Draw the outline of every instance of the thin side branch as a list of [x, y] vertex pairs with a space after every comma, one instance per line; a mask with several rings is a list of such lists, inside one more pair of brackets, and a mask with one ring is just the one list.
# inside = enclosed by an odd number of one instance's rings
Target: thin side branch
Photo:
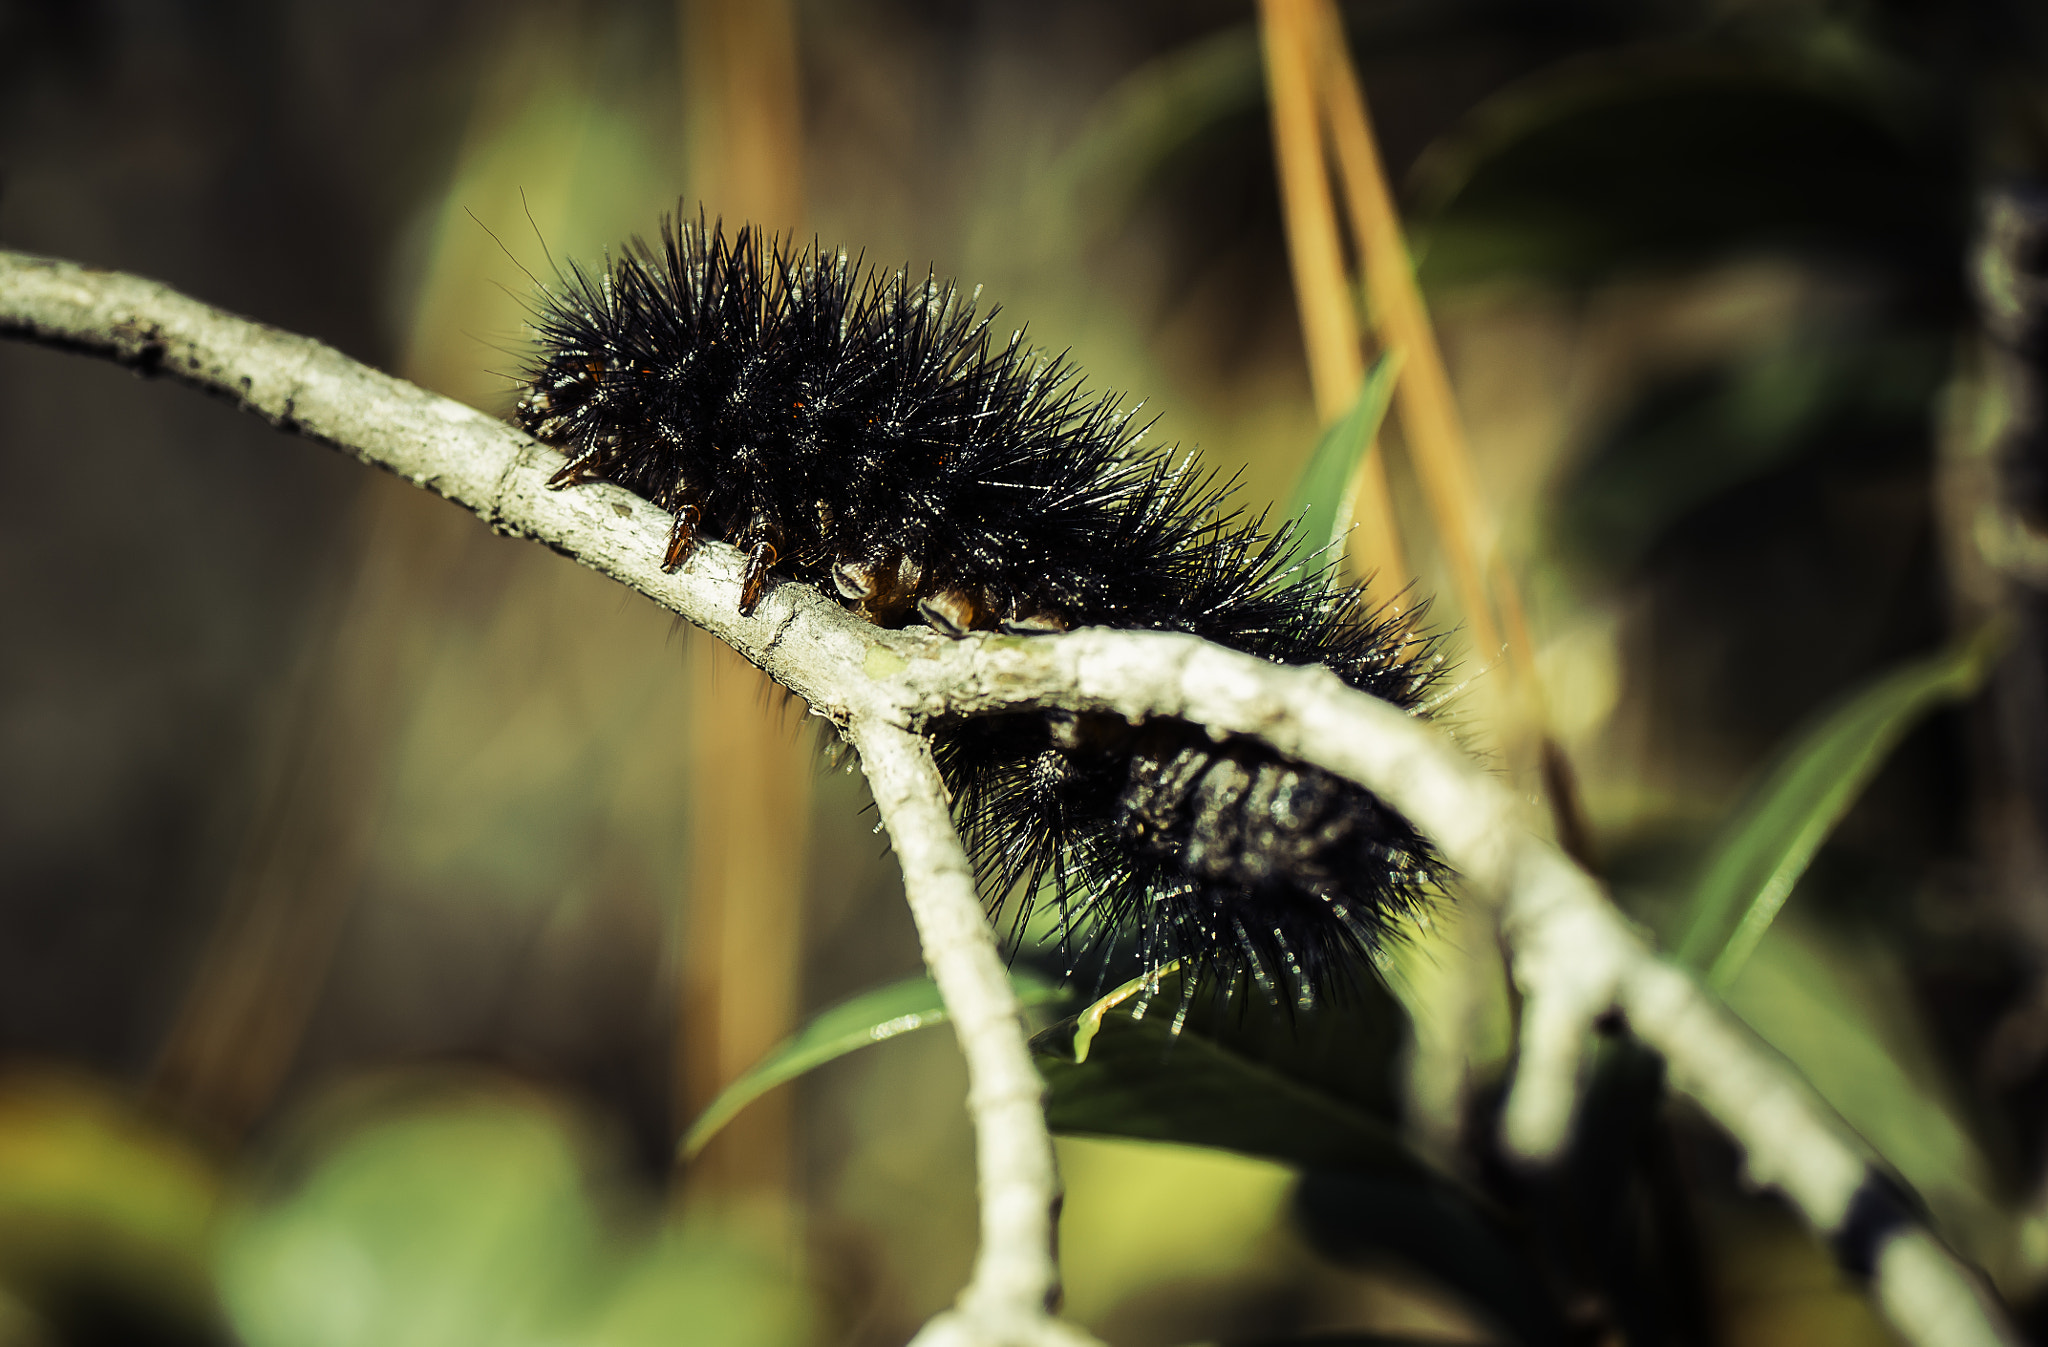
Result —
[[883, 822], [893, 842], [925, 958], [949, 1011], [969, 1070], [969, 1109], [977, 1125], [982, 1241], [972, 1279], [955, 1312], [933, 1321], [916, 1339], [920, 1347], [992, 1341], [1072, 1347], [1089, 1339], [1048, 1316], [1058, 1296], [1058, 1273], [1054, 1258], [1054, 1209], [1046, 1197], [1059, 1191], [1053, 1151], [1043, 1114], [1043, 1087], [1018, 1028], [1021, 1013], [979, 896], [971, 863], [952, 824], [945, 789], [925, 738], [878, 719], [861, 719], [850, 732]]
[[973, 1283], [921, 1340], [929, 1344], [1075, 1344], [1086, 1339], [1046, 1312], [1057, 1286], [1048, 1244], [1058, 1183], [1021, 1024], [920, 730], [939, 717], [1047, 706], [1177, 718], [1252, 738], [1372, 789], [1432, 838], [1475, 896], [1492, 904], [1525, 1005], [1522, 1047], [1504, 1124], [1510, 1151], [1536, 1162], [1556, 1156], [1568, 1132], [1595, 1022], [1615, 1010], [1668, 1061], [1673, 1086], [1693, 1097], [1741, 1146], [1752, 1176], [1783, 1191], [1851, 1266], [1870, 1275], [1879, 1305], [1910, 1342], [1927, 1346], [2019, 1342], [1978, 1282], [1891, 1193], [1863, 1146], [1793, 1070], [1681, 971], [1659, 959], [1582, 871], [1525, 827], [1522, 805], [1438, 731], [1314, 668], [1283, 667], [1174, 634], [1085, 630], [1057, 637], [974, 637], [962, 641], [872, 628], [804, 585], [778, 585], [750, 618], [738, 616], [740, 557], [729, 547], [707, 544], [674, 576], [659, 569], [668, 516], [625, 492], [602, 484], [553, 493], [543, 483], [560, 458], [503, 423], [362, 366], [321, 345], [212, 309], [145, 280], [0, 252], [0, 332], [99, 354], [230, 397], [272, 423], [319, 439], [467, 506], [500, 531], [532, 537], [632, 587], [720, 638], [840, 726], [857, 746], [901, 862], [928, 963], [952, 1013], [969, 1066], [982, 1187], [983, 1241]]

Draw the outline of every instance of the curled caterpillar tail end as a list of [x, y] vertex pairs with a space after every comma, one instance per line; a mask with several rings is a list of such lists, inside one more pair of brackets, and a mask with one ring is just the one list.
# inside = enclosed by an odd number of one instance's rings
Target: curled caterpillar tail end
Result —
[[[1069, 977], [1100, 987], [1178, 963], [1186, 984], [1257, 991], [1268, 999], [1303, 1007], [1346, 996], [1359, 976], [1375, 976], [1383, 951], [1440, 892], [1448, 874], [1429, 843], [1403, 818], [1363, 788], [1243, 738], [1215, 742], [1204, 727], [1169, 719], [1132, 726], [1114, 715], [1033, 714], [976, 719], [949, 726], [939, 742], [940, 757], [990, 893], [1010, 905], [1009, 924], [1019, 930], [1040, 910], [1051, 909], [1050, 932]], [[1332, 667], [1350, 682], [1413, 710], [1423, 704], [1440, 666], [1426, 642], [1370, 625], [1333, 626], [1321, 633]], [[1317, 632], [1296, 630], [1295, 640], [1314, 643]]]
[[[596, 275], [570, 266], [533, 306], [539, 350], [524, 370], [514, 422], [568, 456], [550, 486], [611, 480], [675, 515], [662, 563], [674, 570], [705, 536], [734, 544], [747, 556], [740, 609], [750, 613], [778, 575], [831, 593], [865, 619], [888, 627], [921, 621], [951, 638], [985, 630], [1038, 635], [1089, 625], [1187, 632], [1279, 663], [1327, 665], [1348, 683], [1420, 714], [1439, 667], [1431, 642], [1351, 589], [1293, 561], [1286, 524], [1270, 533], [1230, 505], [1230, 488], [1174, 452], [1140, 449], [1132, 417], [1113, 396], [1087, 394], [1071, 366], [995, 335], [954, 287], [739, 229], [730, 237], [699, 219], [664, 222], [657, 245], [635, 240]], [[934, 746], [991, 895], [1021, 923], [1041, 901], [1057, 903], [1057, 938], [1075, 975], [1130, 961], [1151, 972], [1176, 961], [1203, 979], [1298, 1003], [1341, 992], [1439, 885], [1444, 873], [1424, 838], [1369, 792], [1244, 739], [1215, 742], [1199, 725], [1030, 712], [961, 722], [940, 728]]]

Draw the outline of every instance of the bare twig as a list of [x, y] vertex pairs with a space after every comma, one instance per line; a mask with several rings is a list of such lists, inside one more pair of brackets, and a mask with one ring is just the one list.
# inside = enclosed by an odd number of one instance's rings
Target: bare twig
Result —
[[972, 867], [951, 821], [946, 793], [926, 739], [879, 718], [861, 718], [850, 730], [877, 807], [895, 848], [925, 958], [954, 1023], [970, 1071], [969, 1108], [977, 1127], [982, 1241], [975, 1270], [955, 1314], [940, 1316], [917, 1339], [923, 1347], [974, 1342], [1085, 1342], [1086, 1338], [1047, 1317], [1059, 1287], [1053, 1251], [1053, 1209], [1046, 1197], [1059, 1191], [1054, 1156], [1042, 1109], [1043, 1087], [1017, 1026], [1021, 1012], [980, 900]]
[[1057, 1284], [1047, 1242], [1057, 1183], [1023, 1033], [919, 730], [941, 717], [1048, 706], [1187, 719], [1220, 734], [1243, 734], [1371, 788], [1420, 827], [1497, 917], [1525, 1003], [1523, 1046], [1504, 1125], [1510, 1151], [1537, 1162], [1557, 1155], [1568, 1130], [1594, 1022], [1615, 1009], [1668, 1061], [1672, 1080], [1735, 1138], [1756, 1181], [1778, 1187], [1834, 1245], [1845, 1264], [1872, 1277], [1878, 1303], [1911, 1343], [2017, 1343], [1996, 1305], [1872, 1168], [1864, 1148], [1793, 1070], [1678, 969], [1658, 959], [1579, 868], [1527, 829], [1521, 804], [1436, 730], [1314, 668], [1284, 667], [1178, 635], [1089, 629], [1057, 637], [947, 639], [868, 626], [806, 586], [779, 585], [749, 618], [738, 615], [740, 558], [731, 548], [707, 544], [674, 576], [658, 568], [668, 517], [620, 489], [599, 485], [552, 493], [543, 485], [558, 457], [500, 422], [358, 365], [321, 345], [228, 315], [148, 281], [0, 252], [0, 332], [88, 351], [225, 394], [271, 422], [325, 441], [462, 503], [501, 530], [531, 537], [631, 586], [725, 641], [844, 729], [859, 750], [899, 854], [929, 965], [948, 1003], [969, 1065], [982, 1187], [984, 1241], [972, 1285], [926, 1332], [926, 1344], [1080, 1343], [1086, 1339], [1045, 1310]]

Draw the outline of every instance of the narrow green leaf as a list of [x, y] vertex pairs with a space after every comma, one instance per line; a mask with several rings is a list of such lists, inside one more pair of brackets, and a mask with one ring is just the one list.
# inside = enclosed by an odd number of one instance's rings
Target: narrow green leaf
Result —
[[1157, 971], [1130, 980], [1097, 1000], [1080, 1012], [1071, 1043], [1074, 1060], [1078, 1063], [1086, 1063], [1093, 1039], [1099, 1033], [1105, 1013], [1143, 990], [1150, 989], [1156, 993], [1163, 978], [1178, 971], [1181, 962], [1175, 959]]
[[1996, 1167], [1984, 1151], [1951, 1058], [1911, 992], [1913, 954], [1873, 930], [1825, 921], [1800, 921], [1790, 912], [1761, 945], [1727, 995], [1730, 1008], [1799, 1071], [1818, 1093], [1926, 1204], [1946, 1239], [1973, 1260], [1983, 1260], [1991, 1249], [2009, 1247], [2011, 1219], [2005, 1212]]
[[1425, 1167], [1402, 1142], [1397, 1126], [1360, 1105], [1290, 1077], [1191, 1031], [1176, 1035], [1162, 1016], [1105, 1016], [1085, 1063], [1056, 1052], [1040, 1052], [1036, 1062], [1048, 1086], [1047, 1117], [1053, 1131], [1214, 1147], [1299, 1165], [1421, 1173]]
[[[921, 975], [876, 988], [824, 1010], [792, 1036], [770, 1050], [762, 1060], [727, 1086], [692, 1124], [679, 1144], [683, 1158], [693, 1158], [718, 1131], [748, 1104], [776, 1086], [856, 1050], [945, 1020], [947, 1014], [934, 982]], [[1028, 1007], [1052, 1002], [1064, 994], [1058, 985], [1024, 971], [1012, 971], [1011, 980], [1017, 996]]]
[[1370, 368], [1351, 410], [1325, 431], [1298, 483], [1286, 516], [1299, 521], [1294, 537], [1296, 559], [1305, 560], [1327, 546], [1332, 560], [1343, 552], [1344, 541], [1338, 530], [1345, 489], [1359, 462], [1372, 448], [1388, 408], [1401, 363], [1399, 351], [1387, 351]]
[[1989, 626], [1955, 648], [1911, 662], [1851, 693], [1797, 734], [1762, 781], [1749, 794], [1714, 842], [1687, 903], [1677, 958], [1695, 968], [1707, 968], [1710, 986], [1728, 987], [1759, 942], [1819, 848], [1908, 730], [1937, 705], [1969, 696], [1980, 685], [2003, 641]]

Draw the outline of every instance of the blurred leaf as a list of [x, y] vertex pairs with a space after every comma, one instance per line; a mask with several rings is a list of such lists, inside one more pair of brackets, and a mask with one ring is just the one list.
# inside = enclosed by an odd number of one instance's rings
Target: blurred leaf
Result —
[[[1374, 1257], [1397, 1256], [1429, 1271], [1528, 1342], [1543, 1342], [1552, 1320], [1539, 1277], [1484, 1203], [1410, 1151], [1401, 1135], [1392, 1072], [1406, 1044], [1406, 1021], [1397, 1002], [1376, 982], [1360, 985], [1351, 1003], [1308, 1010], [1275, 1006], [1210, 990], [1180, 1016], [1154, 1012], [1179, 1001], [1171, 979], [1137, 1011], [1105, 1010], [1085, 1062], [1059, 1050], [1071, 1021], [1039, 1035], [1038, 1067], [1048, 1086], [1047, 1120], [1057, 1133], [1212, 1148], [1303, 1167], [1321, 1200], [1302, 1197], [1301, 1213], [1312, 1235], [1332, 1233], [1325, 1252], [1355, 1254], [1371, 1243]], [[1350, 1201], [1363, 1190], [1368, 1210]]]
[[1788, 248], [1862, 257], [1947, 283], [1961, 245], [1963, 185], [1955, 172], [1864, 97], [1779, 69], [1678, 52], [1652, 53], [1632, 48], [1539, 74], [1490, 98], [1418, 162], [1412, 179], [1423, 223], [1420, 275], [1426, 285], [1466, 284], [1501, 274], [1536, 274], [1579, 283], [1645, 264], [1706, 261], [1740, 251]]
[[1873, 445], [1890, 437], [1924, 442], [1927, 408], [1948, 372], [1953, 343], [1945, 330], [1826, 330], [1802, 330], [1729, 366], [1698, 373], [1657, 386], [1608, 432], [1562, 493], [1553, 527], [1563, 550], [1613, 575], [1628, 572], [1688, 513], [1740, 485], [1835, 445], [1853, 446], [1859, 458], [1869, 460]]
[[233, 1224], [219, 1266], [222, 1291], [239, 1334], [250, 1347], [505, 1347], [564, 1341], [592, 1307], [599, 1288], [601, 1231], [584, 1189], [580, 1160], [562, 1125], [546, 1110], [492, 1099], [432, 1106], [355, 1131], [321, 1156], [295, 1190]]
[[780, 1264], [751, 1250], [739, 1235], [684, 1225], [643, 1244], [617, 1237], [591, 1194], [588, 1156], [559, 1112], [523, 1093], [467, 1091], [461, 1094], [403, 1095], [400, 1108], [343, 1129], [314, 1152], [291, 1189], [253, 1205], [229, 1226], [219, 1261], [220, 1288], [244, 1347], [646, 1347], [683, 1339], [751, 1347], [789, 1347], [809, 1340], [812, 1317], [805, 1291]]
[[1294, 1164], [1420, 1171], [1423, 1164], [1407, 1148], [1391, 1115], [1301, 1080], [1186, 1028], [1178, 1034], [1157, 1015], [1138, 1018], [1119, 1013], [1105, 1016], [1085, 1063], [1062, 1052], [1042, 1051], [1036, 1060], [1048, 1086], [1047, 1118], [1054, 1131], [1216, 1147]]
[[1055, 177], [1071, 201], [1086, 202], [1094, 218], [1107, 224], [1124, 217], [1158, 169], [1221, 120], [1264, 107], [1264, 82], [1257, 31], [1253, 25], [1240, 22], [1150, 60], [1124, 78], [1092, 109], [1085, 126], [1055, 167]]
[[[1242, 1279], [1284, 1228], [1296, 1174], [1284, 1164], [1219, 1149], [1116, 1138], [1071, 1136], [1057, 1137], [1057, 1155], [1066, 1193], [1059, 1217], [1059, 1241], [1067, 1312], [1075, 1321], [1115, 1340], [1129, 1336], [1110, 1327], [1135, 1305], [1164, 1298], [1179, 1307], [1186, 1289], [1199, 1286], [1208, 1291]], [[1177, 1324], [1148, 1334], [1155, 1341], [1197, 1339], [1202, 1316], [1174, 1314]], [[1171, 1213], [1170, 1219], [1148, 1219], [1151, 1213]]]
[[[943, 1021], [948, 1017], [937, 987], [929, 977], [918, 976], [876, 988], [822, 1011], [794, 1035], [772, 1048], [762, 1060], [729, 1084], [692, 1123], [679, 1145], [684, 1158], [695, 1157], [715, 1134], [750, 1103], [773, 1088], [861, 1048]], [[1065, 995], [1061, 986], [1022, 969], [1011, 973], [1012, 988], [1025, 1007], [1047, 1004]]]
[[1071, 1044], [1072, 1056], [1077, 1063], [1085, 1063], [1094, 1038], [1100, 1031], [1103, 1018], [1109, 1011], [1147, 988], [1156, 993], [1163, 977], [1178, 971], [1179, 961], [1175, 959], [1157, 971], [1131, 979], [1092, 1003], [1078, 1014]]
[[1318, 1333], [1313, 1337], [1263, 1337], [1259, 1339], [1231, 1339], [1222, 1347], [1445, 1347], [1443, 1337], [1390, 1337], [1384, 1333]]
[[1344, 1266], [1385, 1266], [1390, 1257], [1424, 1272], [1490, 1320], [1494, 1339], [1529, 1344], [1564, 1344], [1581, 1336], [1567, 1325], [1565, 1305], [1596, 1298], [1630, 1343], [1677, 1341], [1666, 1330], [1673, 1322], [1699, 1320], [1704, 1290], [1687, 1274], [1690, 1219], [1672, 1188], [1658, 1177], [1663, 1149], [1663, 1060], [1622, 1035], [1598, 1038], [1567, 1151], [1542, 1173], [1491, 1190], [1512, 1203], [1510, 1215], [1441, 1180], [1405, 1173], [1312, 1170], [1303, 1176], [1294, 1207], [1302, 1228], [1320, 1253]]
[[1295, 1213], [1306, 1236], [1323, 1256], [1345, 1266], [1383, 1266], [1390, 1255], [1452, 1289], [1505, 1330], [1508, 1340], [1534, 1347], [1567, 1340], [1563, 1323], [1538, 1266], [1494, 1214], [1448, 1183], [1422, 1175], [1314, 1170], [1304, 1174], [1295, 1196]]
[[1993, 1265], [2011, 1256], [2012, 1227], [1990, 1162], [1974, 1139], [1968, 1107], [1958, 1100], [1952, 1065], [1916, 1009], [1921, 1002], [1898, 953], [1867, 933], [1799, 921], [1795, 912], [1760, 949], [1725, 993], [1730, 1007], [1776, 1050], [1784, 1054], [1834, 1110], [1925, 1200], [1941, 1232], [1967, 1259]]
[[1295, 489], [1285, 517], [1298, 521], [1293, 534], [1295, 557], [1312, 565], [1329, 564], [1342, 554], [1346, 540], [1338, 535], [1338, 522], [1343, 513], [1344, 491], [1360, 461], [1372, 450], [1389, 405], [1401, 363], [1401, 352], [1391, 350], [1381, 355], [1366, 376], [1351, 410], [1324, 432]]
[[1817, 850], [1908, 730], [1936, 705], [1968, 696], [1979, 686], [2002, 642], [1997, 630], [1987, 627], [1961, 646], [1910, 663], [1862, 687], [1812, 722], [1782, 751], [1775, 766], [1746, 797], [1707, 854], [1702, 873], [1686, 903], [1677, 957], [1694, 968], [1709, 967], [1708, 981], [1717, 988], [1727, 987], [1762, 937]]
[[197, 1151], [147, 1118], [113, 1090], [84, 1079], [47, 1075], [15, 1075], [0, 1085], [0, 1277], [30, 1300], [41, 1301], [48, 1290], [58, 1298], [48, 1308], [62, 1337], [65, 1311], [87, 1298], [102, 1318], [131, 1313], [161, 1329], [172, 1323], [204, 1332], [215, 1320], [208, 1251], [219, 1198], [218, 1178]]
[[719, 1347], [769, 1347], [815, 1341], [813, 1309], [803, 1288], [793, 1283], [789, 1272], [729, 1235], [687, 1224], [662, 1236], [626, 1274], [589, 1329], [575, 1337], [575, 1347], [672, 1347], [679, 1343], [715, 1344]]

